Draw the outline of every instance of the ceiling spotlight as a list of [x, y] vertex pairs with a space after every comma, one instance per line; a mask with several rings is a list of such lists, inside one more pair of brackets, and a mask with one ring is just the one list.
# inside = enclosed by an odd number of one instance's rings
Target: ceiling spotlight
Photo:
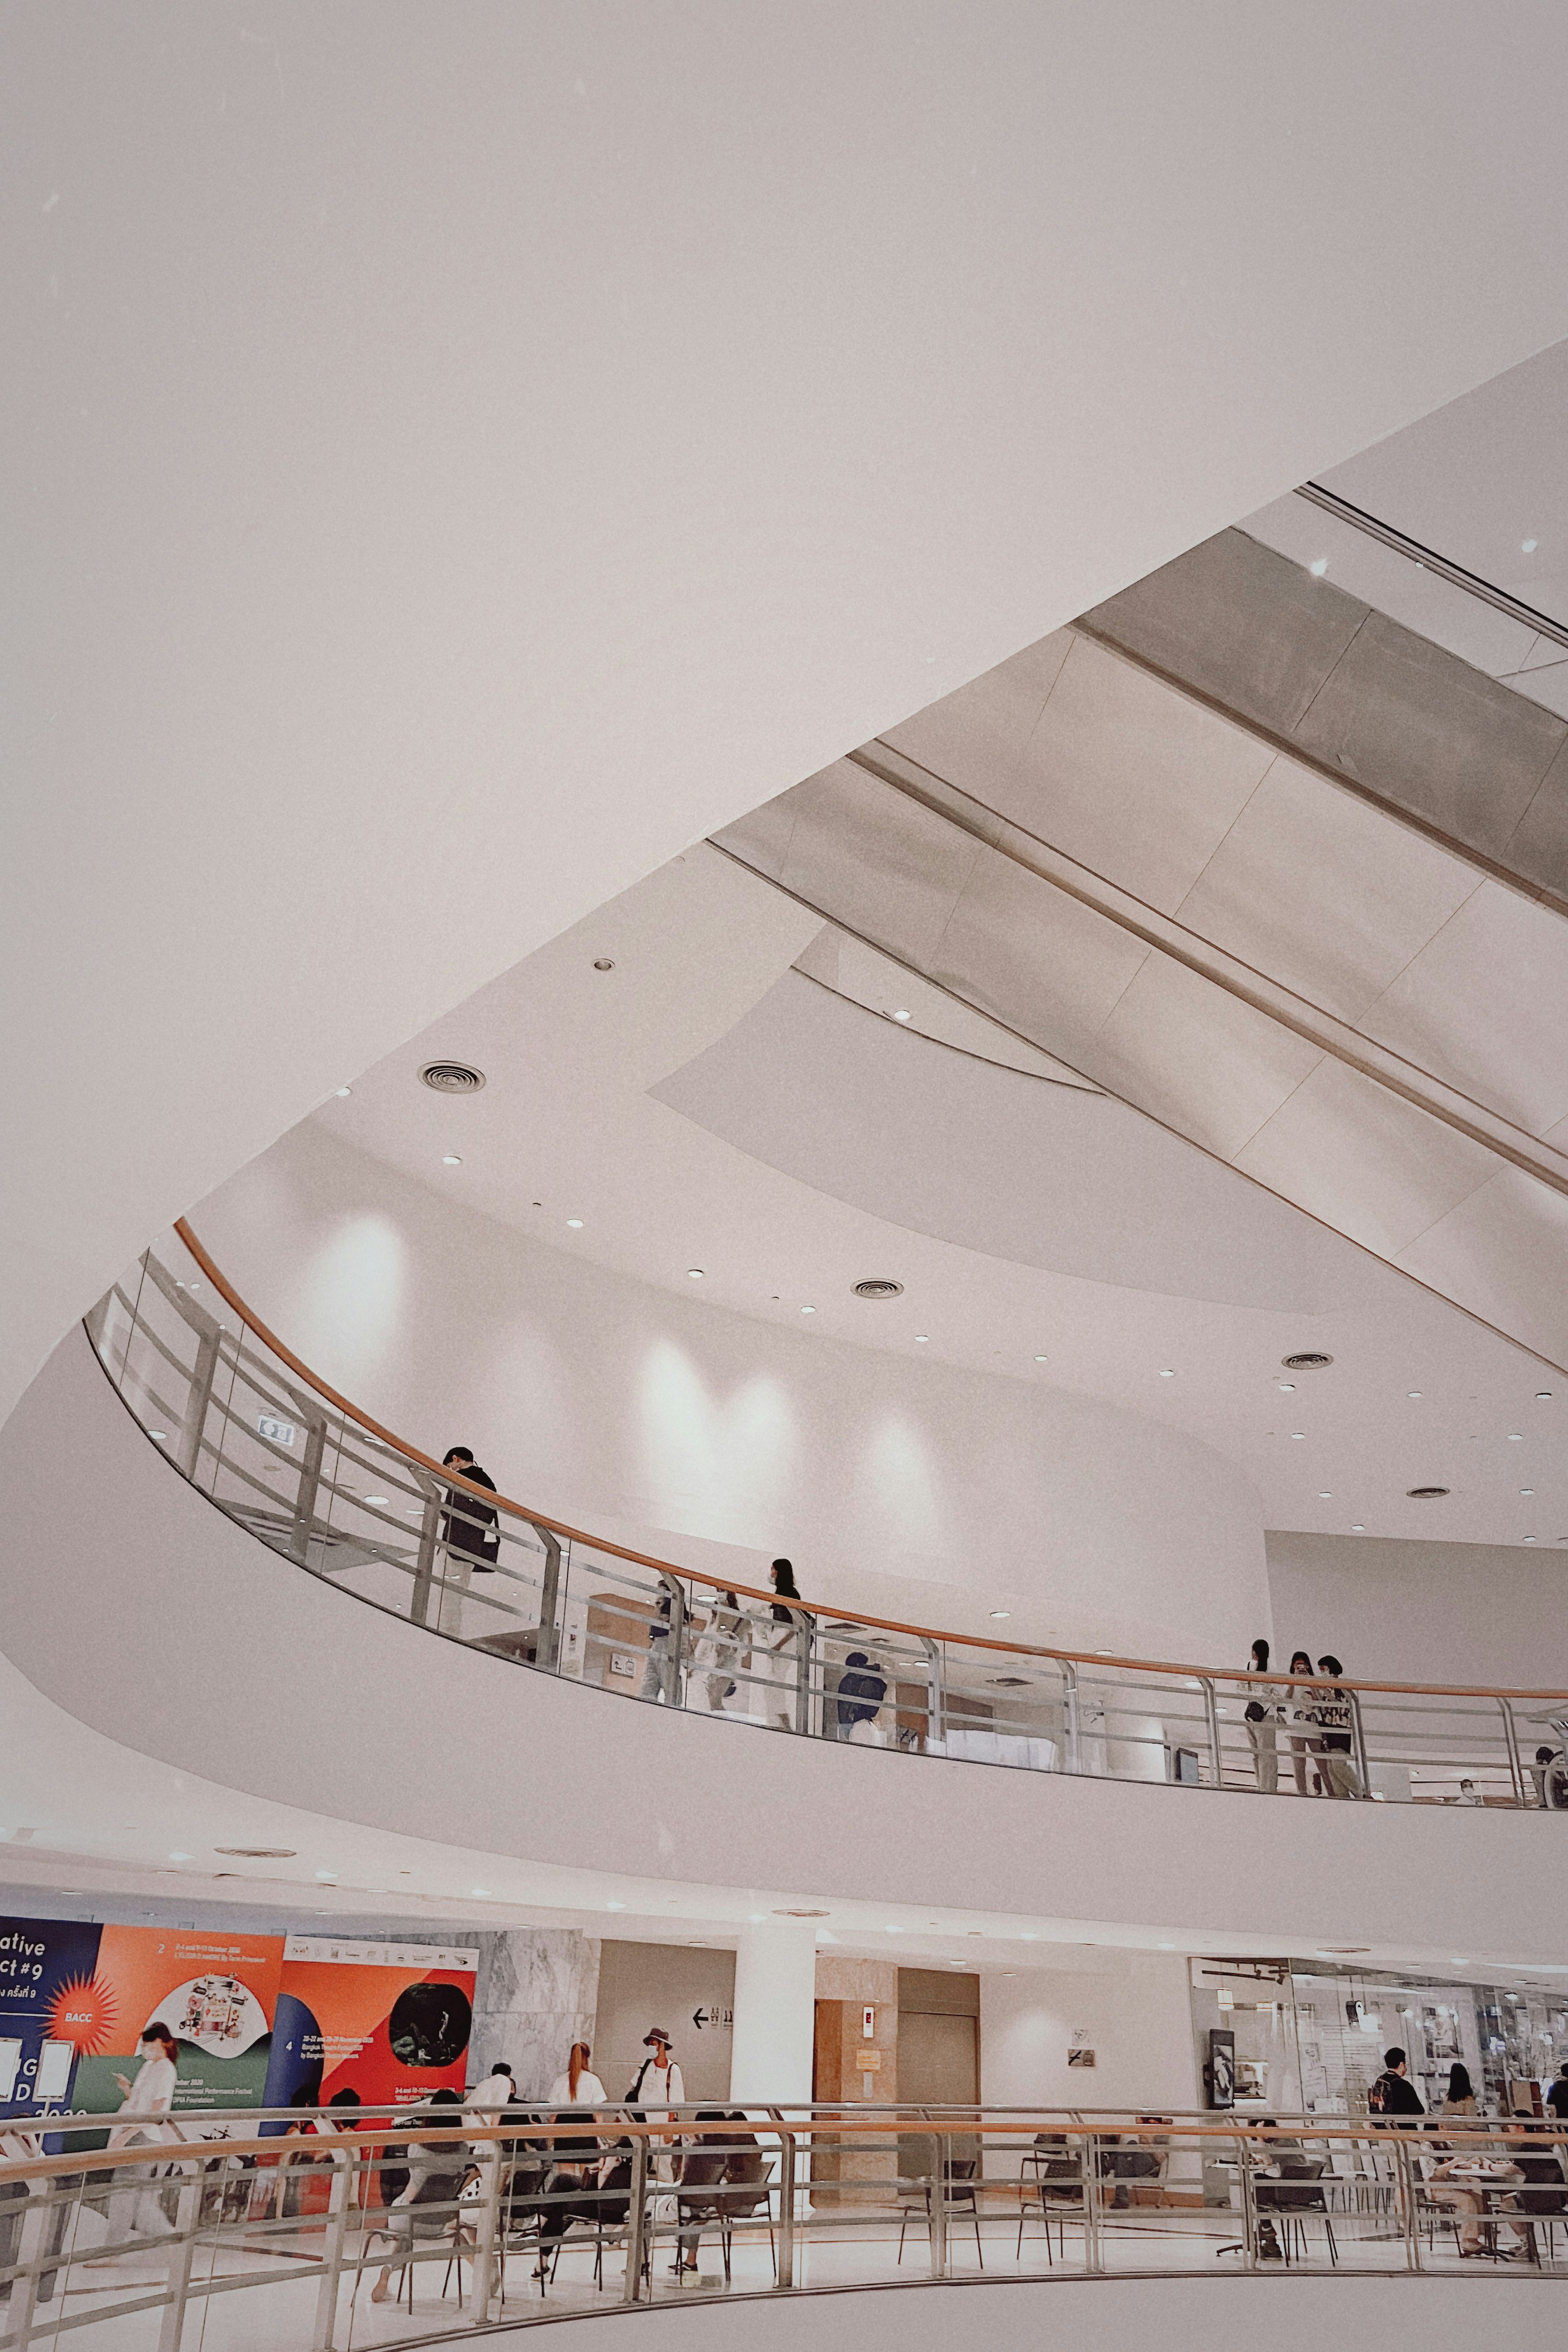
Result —
[[314, 1874], [316, 1880], [325, 1882], [335, 1882], [339, 1874], [338, 1871], [334, 1869], [319, 1869]]
[[1509, 1442], [1522, 1442], [1522, 1433], [1508, 1433]]
[[1534, 1493], [1534, 1489], [1525, 1488], [1518, 1490], [1522, 1496], [1532, 1496]]
[[443, 1157], [443, 1164], [449, 1166], [458, 1166], [462, 1164], [460, 1156], [454, 1153], [445, 1153]]
[[688, 1279], [698, 1280], [704, 1278], [704, 1269], [698, 1267], [688, 1268]]
[[1355, 1532], [1365, 1532], [1364, 1526], [1363, 1523], [1352, 1523], [1351, 1531]]
[[353, 1088], [344, 1085], [334, 1091], [338, 1098], [348, 1098], [352, 1094]]
[[388, 1507], [389, 1497], [383, 1496], [376, 1495], [364, 1496], [363, 1501], [367, 1507], [384, 1508]]
[[1537, 1538], [1532, 1535], [1524, 1537], [1523, 1541], [1527, 1544], [1532, 1544], [1536, 1542]]
[[608, 958], [595, 959], [594, 968], [596, 971], [606, 972], [615, 970], [615, 960]]
[[1539, 543], [1538, 539], [1531, 537], [1521, 541], [1521, 551], [1528, 554], [1536, 551]]
[[153, 1442], [163, 1444], [167, 1442], [167, 1433], [161, 1431], [153, 1431], [148, 1433]]
[[1318, 1499], [1331, 1499], [1331, 1490], [1319, 1490], [1318, 1495]]
[[801, 1315], [814, 1315], [817, 1310], [814, 1304], [801, 1306], [800, 1311]]
[[1306, 1433], [1299, 1432], [1293, 1432], [1289, 1433], [1292, 1441], [1301, 1441], [1305, 1439]]
[[1419, 1391], [1407, 1391], [1408, 1398], [1414, 1401], [1418, 1401], [1422, 1398], [1423, 1392]]
[[1173, 1368], [1164, 1368], [1160, 1370], [1159, 1377], [1166, 1379], [1172, 1378], [1175, 1376]]
[[1007, 1620], [1010, 1616], [1010, 1611], [1004, 1609], [994, 1609], [988, 1613], [993, 1620]]
[[1048, 1361], [1048, 1357], [1045, 1354], [1037, 1354], [1033, 1360], [1037, 1363], [1044, 1363]]
[[897, 1022], [907, 1023], [911, 1019], [911, 1012], [906, 1008], [900, 1008], [894, 1011], [893, 1017]]
[[916, 1344], [929, 1344], [929, 1334], [916, 1334], [914, 1337]]
[[181, 1851], [174, 1851], [169, 1853], [167, 1858], [173, 1862], [187, 1862], [195, 1858], [191, 1853]]
[[1552, 1392], [1549, 1391], [1539, 1391], [1534, 1394], [1536, 1402], [1551, 1401]]
[[1295, 1392], [1296, 1383], [1289, 1381], [1277, 1383], [1282, 1392], [1291, 1393]]
[[580, 1218], [574, 1217], [565, 1220], [568, 1229], [578, 1230], [582, 1229], [584, 1221]]
[[1308, 568], [1312, 576], [1320, 578], [1325, 575], [1328, 568], [1328, 558], [1321, 557], [1312, 562]]

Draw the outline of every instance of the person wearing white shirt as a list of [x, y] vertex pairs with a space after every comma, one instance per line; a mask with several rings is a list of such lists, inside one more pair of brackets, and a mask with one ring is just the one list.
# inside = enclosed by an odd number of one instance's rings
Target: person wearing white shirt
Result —
[[489, 2075], [468, 2093], [466, 2105], [478, 2112], [478, 2119], [486, 2123], [496, 2123], [502, 2111], [517, 2096], [512, 2067], [505, 2062], [497, 2062]]
[[[155, 2020], [141, 2035], [142, 2063], [133, 2080], [118, 2074], [114, 2079], [125, 2095], [120, 2113], [128, 2120], [112, 2127], [107, 2143], [110, 2148], [180, 2139], [178, 2129], [160, 2119], [169, 2116], [177, 2078], [177, 2043], [165, 2023]], [[130, 2183], [155, 2177], [155, 2168], [143, 2174], [139, 2168], [118, 2168], [120, 2181], [124, 2185], [111, 2200], [110, 2233], [115, 2238], [138, 2233], [172, 2235], [172, 2227], [158, 2202], [157, 2191]]]
[[591, 2049], [587, 2042], [578, 2042], [572, 2044], [567, 2070], [554, 2079], [549, 2094], [549, 2104], [553, 2108], [584, 2107], [596, 2110], [610, 2105], [601, 2079], [590, 2069]]
[[[671, 2053], [670, 2037], [665, 2029], [653, 2027], [645, 2037], [644, 2044], [652, 2053], [641, 2065], [627, 2095], [627, 2103], [646, 2123], [670, 2125], [672, 2108], [686, 2103], [682, 2071]], [[668, 2154], [656, 2151], [656, 2143], [650, 2142], [650, 2169], [660, 2178], [669, 2178], [670, 2159]], [[668, 2128], [660, 2137], [672, 2145], [679, 2135]]]

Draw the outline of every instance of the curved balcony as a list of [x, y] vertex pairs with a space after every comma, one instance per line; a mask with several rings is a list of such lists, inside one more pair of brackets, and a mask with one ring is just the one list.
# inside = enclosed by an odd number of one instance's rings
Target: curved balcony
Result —
[[777, 1614], [773, 1596], [592, 1538], [468, 1481], [378, 1424], [310, 1371], [249, 1309], [183, 1223], [172, 1245], [143, 1257], [87, 1318], [91, 1345], [130, 1412], [174, 1467], [236, 1523], [319, 1580], [437, 1636], [547, 1675], [757, 1730], [1045, 1774], [1227, 1790], [1508, 1811], [1568, 1807], [1568, 1693], [1342, 1681], [1308, 1685], [1215, 1667], [1093, 1655], [952, 1634], [801, 1600]]

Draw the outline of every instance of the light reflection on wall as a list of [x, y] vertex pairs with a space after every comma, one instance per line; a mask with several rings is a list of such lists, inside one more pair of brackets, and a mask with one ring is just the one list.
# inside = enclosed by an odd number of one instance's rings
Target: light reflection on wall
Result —
[[301, 1320], [310, 1324], [309, 1344], [300, 1350], [309, 1358], [328, 1359], [346, 1376], [375, 1372], [401, 1322], [408, 1272], [405, 1241], [395, 1221], [371, 1210], [339, 1220], [302, 1266], [298, 1290]]
[[776, 1539], [798, 1465], [799, 1437], [794, 1403], [783, 1382], [769, 1374], [748, 1374], [726, 1399], [718, 1395], [682, 1346], [666, 1337], [651, 1342], [642, 1359], [637, 1384], [636, 1440], [642, 1485], [658, 1510], [670, 1521], [721, 1540], [764, 1545]]
[[902, 1412], [886, 1410], [871, 1429], [856, 1475], [856, 1498], [860, 1515], [881, 1532], [881, 1545], [890, 1548], [910, 1572], [937, 1569], [947, 1555], [952, 1534], [945, 1484], [934, 1474], [928, 1443], [921, 1429]]

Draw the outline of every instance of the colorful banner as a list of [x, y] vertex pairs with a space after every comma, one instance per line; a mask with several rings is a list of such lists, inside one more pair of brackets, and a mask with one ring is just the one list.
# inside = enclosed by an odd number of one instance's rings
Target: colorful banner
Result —
[[[187, 2113], [261, 2105], [268, 2079], [284, 1938], [59, 1921], [4, 1919], [0, 1921], [0, 2116], [38, 2117], [115, 2112], [137, 2070], [141, 2033], [155, 2020], [166, 2024], [179, 2044], [174, 2112]], [[95, 2136], [72, 2135], [72, 2147], [96, 2145]]]
[[329, 1937], [290, 1937], [285, 1946], [266, 2105], [286, 2106], [300, 2093], [310, 2093], [313, 2104], [328, 2104], [338, 2090], [351, 2087], [365, 2106], [417, 2105], [438, 2087], [465, 2088], [478, 1958], [475, 1948], [378, 1944]]

